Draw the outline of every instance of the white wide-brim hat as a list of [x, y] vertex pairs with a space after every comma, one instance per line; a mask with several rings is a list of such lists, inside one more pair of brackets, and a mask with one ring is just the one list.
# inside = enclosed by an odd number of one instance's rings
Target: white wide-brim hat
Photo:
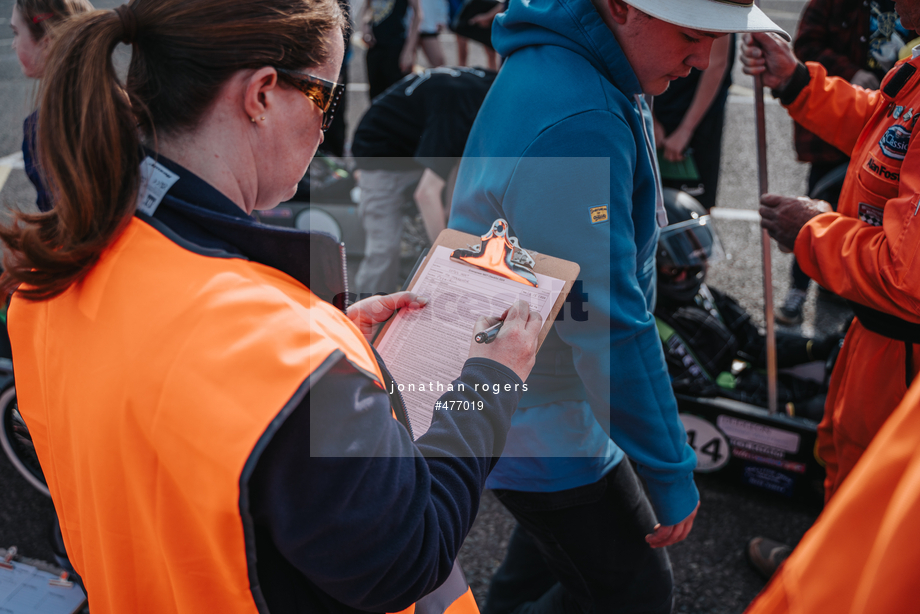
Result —
[[774, 32], [791, 42], [790, 35], [777, 25], [758, 7], [752, 1], [736, 0], [623, 0], [641, 11], [661, 20], [678, 25], [707, 32]]

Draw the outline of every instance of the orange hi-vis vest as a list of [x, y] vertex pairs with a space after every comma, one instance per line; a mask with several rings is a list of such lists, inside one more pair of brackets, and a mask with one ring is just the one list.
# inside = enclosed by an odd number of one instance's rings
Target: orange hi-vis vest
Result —
[[[239, 258], [202, 255], [178, 245], [144, 222], [135, 218], [84, 279], [54, 299], [34, 303], [14, 296], [9, 313], [20, 412], [28, 424], [59, 518], [70, 561], [84, 579], [93, 614], [137, 612], [249, 614], [268, 611], [257, 579], [254, 527], [249, 516], [248, 482], [260, 455], [286, 416], [300, 404], [310, 387], [336, 361], [344, 359], [379, 384], [384, 380], [371, 348], [347, 317], [294, 279], [270, 267]], [[448, 582], [406, 612], [472, 614], [479, 612], [457, 566]]]

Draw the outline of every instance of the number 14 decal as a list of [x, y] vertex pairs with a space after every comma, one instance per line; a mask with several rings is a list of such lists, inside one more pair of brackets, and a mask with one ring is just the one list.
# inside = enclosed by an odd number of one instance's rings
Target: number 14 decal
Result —
[[698, 461], [696, 471], [701, 472], [710, 472], [719, 470], [727, 464], [730, 458], [729, 442], [721, 431], [711, 423], [697, 416], [686, 414], [680, 414], [687, 436], [688, 444], [696, 452]]

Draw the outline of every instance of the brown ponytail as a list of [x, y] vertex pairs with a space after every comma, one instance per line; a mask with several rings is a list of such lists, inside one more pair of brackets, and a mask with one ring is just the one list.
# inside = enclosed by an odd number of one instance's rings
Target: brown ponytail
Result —
[[[28, 300], [44, 300], [56, 296], [84, 277], [133, 216], [139, 180], [142, 135], [152, 143], [157, 133], [180, 134], [195, 128], [225, 82], [239, 70], [273, 66], [295, 70], [317, 66], [328, 59], [328, 36], [334, 32], [345, 33], [346, 22], [337, 0], [133, 0], [118, 11], [98, 11], [68, 20], [58, 29], [47, 60], [38, 117], [38, 148], [41, 168], [53, 196], [53, 211], [43, 214], [18, 214], [11, 226], [0, 228], [0, 237], [8, 247], [0, 288], [6, 295], [25, 284], [17, 293]], [[113, 49], [122, 40], [134, 46], [126, 84], [121, 84], [110, 59]]]

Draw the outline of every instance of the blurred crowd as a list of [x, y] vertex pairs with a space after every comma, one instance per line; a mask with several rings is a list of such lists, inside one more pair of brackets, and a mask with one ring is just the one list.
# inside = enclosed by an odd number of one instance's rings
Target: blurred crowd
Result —
[[[17, 0], [10, 23], [23, 74], [43, 82], [37, 108], [23, 122], [23, 162], [37, 193], [36, 207], [0, 229], [6, 252], [0, 285], [8, 297], [8, 324], [19, 406], [58, 514], [61, 557], [85, 586], [93, 612], [133, 611], [513, 613], [672, 612], [675, 587], [667, 547], [688, 537], [699, 509], [696, 451], [679, 417], [679, 398], [728, 399], [761, 416], [769, 406], [816, 432], [815, 459], [824, 467], [824, 513], [798, 546], [752, 535], [746, 554], [768, 583], [748, 612], [912, 612], [920, 557], [906, 536], [919, 517], [920, 303], [917, 155], [912, 133], [920, 112], [920, 0], [809, 0], [793, 37], [750, 2], [723, 0], [368, 0], [353, 16], [346, 1], [134, 0], [112, 11], [95, 11], [87, 0]], [[524, 248], [575, 262], [581, 269], [572, 297], [590, 306], [591, 318], [560, 318], [547, 325], [525, 300], [510, 303], [500, 317], [481, 317], [471, 333], [500, 325], [494, 343], [473, 343], [447, 399], [487, 408], [464, 416], [436, 411], [429, 430], [419, 436], [373, 339], [395, 312], [424, 310], [432, 298], [407, 290], [407, 234], [430, 246], [446, 228], [481, 236], [500, 218]], [[723, 251], [709, 211], [717, 205], [726, 104], [736, 61], [757, 78], [793, 119], [796, 155], [809, 165], [808, 195], [761, 195], [761, 227], [795, 259], [788, 292], [772, 317], [788, 327], [770, 338], [732, 296], [706, 284], [707, 270]], [[365, 240], [351, 289], [337, 237], [262, 224], [259, 216], [294, 196], [321, 203], [323, 185], [300, 194], [307, 167], [321, 158], [348, 187], [339, 197], [356, 208]], [[516, 521], [507, 552], [478, 606], [455, 559], [488, 487]], [[798, 331], [810, 281], [854, 314], [843, 330]], [[345, 125], [346, 93], [353, 47], [365, 49], [369, 106], [355, 127]], [[126, 81], [112, 69], [111, 53], [119, 42], [133, 47]], [[469, 43], [485, 47], [485, 66], [467, 66]], [[440, 41], [451, 31], [458, 55], [449, 58]]]

